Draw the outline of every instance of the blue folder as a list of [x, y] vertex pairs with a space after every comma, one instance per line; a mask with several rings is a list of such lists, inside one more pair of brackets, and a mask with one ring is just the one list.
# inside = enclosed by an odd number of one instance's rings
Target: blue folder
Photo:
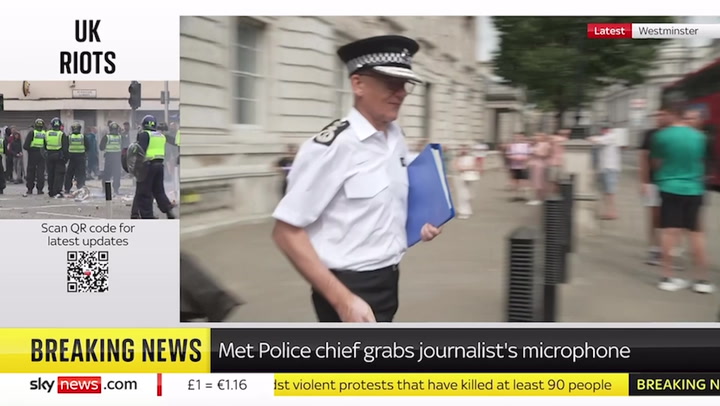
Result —
[[410, 247], [421, 241], [421, 229], [427, 223], [439, 227], [446, 223], [455, 216], [455, 212], [445, 170], [441, 144], [429, 144], [408, 166], [409, 189], [408, 200], [408, 212], [406, 228], [408, 246]]

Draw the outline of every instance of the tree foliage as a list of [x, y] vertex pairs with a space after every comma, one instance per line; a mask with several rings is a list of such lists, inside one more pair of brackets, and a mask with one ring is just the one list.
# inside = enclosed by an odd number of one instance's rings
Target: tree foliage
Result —
[[495, 74], [511, 85], [526, 88], [530, 102], [561, 113], [588, 101], [596, 90], [612, 84], [619, 83], [629, 86], [643, 83], [655, 59], [662, 40], [587, 39], [587, 23], [660, 23], [673, 22], [671, 17], [494, 17], [493, 22], [499, 34], [499, 48], [494, 57]]

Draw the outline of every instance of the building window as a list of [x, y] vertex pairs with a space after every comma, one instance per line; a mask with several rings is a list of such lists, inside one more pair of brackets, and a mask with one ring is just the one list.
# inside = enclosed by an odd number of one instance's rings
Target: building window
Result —
[[[353, 104], [353, 95], [349, 75], [346, 66], [339, 58], [335, 58], [336, 62], [334, 76], [334, 89], [335, 117], [340, 118], [345, 117], [349, 112]], [[337, 36], [338, 44], [346, 44], [352, 42], [352, 40], [343, 36]]]
[[233, 86], [232, 91], [234, 124], [259, 124], [260, 108], [260, 86], [262, 78], [261, 72], [262, 51], [261, 53], [262, 25], [251, 19], [241, 18], [237, 21], [231, 45], [234, 57], [232, 63], [232, 71]]

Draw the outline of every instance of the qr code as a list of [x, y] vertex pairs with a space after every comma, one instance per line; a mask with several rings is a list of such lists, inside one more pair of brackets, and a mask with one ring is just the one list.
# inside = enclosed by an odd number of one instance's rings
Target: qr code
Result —
[[106, 251], [67, 251], [67, 292], [72, 293], [99, 293], [108, 291], [109, 261], [109, 253]]

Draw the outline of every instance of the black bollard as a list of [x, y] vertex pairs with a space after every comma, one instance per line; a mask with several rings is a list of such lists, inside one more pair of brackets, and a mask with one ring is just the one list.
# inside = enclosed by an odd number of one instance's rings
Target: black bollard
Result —
[[570, 173], [560, 184], [560, 195], [563, 200], [565, 215], [565, 236], [564, 240], [566, 245], [567, 251], [570, 253], [574, 251], [573, 229], [575, 200], [574, 197], [574, 185], [575, 175]]
[[111, 219], [113, 218], [112, 209], [112, 188], [111, 181], [108, 181], [104, 182], [104, 189], [106, 204], [106, 218]]
[[544, 240], [545, 244], [544, 251], [544, 276], [543, 280], [544, 284], [544, 294], [543, 321], [552, 322], [556, 321], [557, 307], [557, 285], [563, 283], [565, 278], [567, 250], [566, 251], [564, 240], [566, 236], [565, 231], [565, 209], [563, 199], [556, 197], [545, 199], [544, 206], [543, 220]]
[[568, 218], [568, 231], [567, 231], [569, 235], [568, 240], [568, 252], [572, 253], [576, 251], [575, 228], [574, 224], [575, 218], [575, 211], [576, 203], [575, 198], [576, 176], [575, 174], [569, 174], [568, 201], [569, 205]]
[[573, 208], [572, 203], [571, 188], [570, 177], [566, 175], [559, 184], [560, 197], [562, 201], [563, 209], [563, 242], [568, 253], [572, 250], [571, 244], [572, 212]]
[[538, 240], [536, 231], [527, 227], [522, 227], [513, 231], [508, 238], [508, 264], [507, 307], [506, 312], [508, 322], [537, 322], [541, 305], [540, 301], [541, 293], [538, 288], [542, 285], [536, 259], [538, 255]]

